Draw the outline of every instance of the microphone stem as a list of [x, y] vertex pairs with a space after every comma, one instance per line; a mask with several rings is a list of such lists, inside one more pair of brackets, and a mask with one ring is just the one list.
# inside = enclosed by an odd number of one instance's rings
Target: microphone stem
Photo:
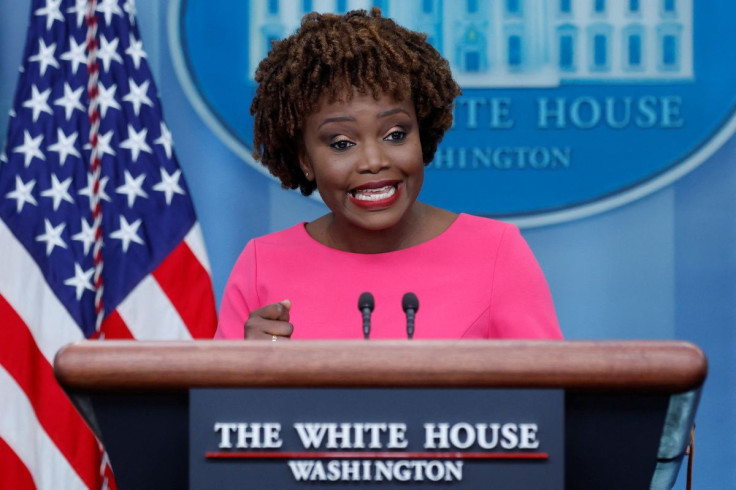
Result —
[[363, 310], [362, 308], [363, 323], [363, 327], [364, 339], [369, 339], [370, 329], [370, 319], [371, 313], [370, 309], [366, 308], [364, 308]]

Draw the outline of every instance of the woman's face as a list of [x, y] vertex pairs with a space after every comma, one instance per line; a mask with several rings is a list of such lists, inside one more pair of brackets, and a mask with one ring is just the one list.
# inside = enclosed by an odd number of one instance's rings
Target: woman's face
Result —
[[314, 180], [322, 198], [340, 224], [346, 224], [369, 230], [385, 230], [399, 224], [415, 203], [423, 182], [424, 170], [418, 123], [411, 98], [398, 102], [385, 95], [376, 100], [370, 95], [355, 94], [349, 102], [327, 103], [324, 98], [314, 113], [307, 117], [303, 131], [303, 146], [300, 152], [300, 166], [310, 180]]

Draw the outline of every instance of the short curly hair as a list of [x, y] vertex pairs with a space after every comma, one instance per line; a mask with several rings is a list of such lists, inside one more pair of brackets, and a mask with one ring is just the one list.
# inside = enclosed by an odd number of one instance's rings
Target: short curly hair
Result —
[[309, 195], [316, 189], [316, 183], [305, 178], [299, 166], [298, 154], [304, 120], [318, 109], [317, 104], [324, 95], [331, 102], [350, 99], [354, 91], [363, 94], [372, 94], [376, 99], [386, 94], [400, 102], [410, 95], [414, 104], [418, 122], [424, 164], [431, 163], [439, 143], [452, 123], [453, 101], [462, 91], [453, 79], [448, 63], [428, 41], [426, 34], [411, 31], [382, 16], [380, 9], [374, 7], [369, 14], [364, 10], [354, 10], [343, 15], [310, 13], [303, 17], [300, 28], [288, 38], [274, 43], [267, 57], [260, 62], [255, 77], [258, 87], [250, 109], [251, 114], [255, 116], [253, 156], [281, 181], [283, 188], [300, 189], [302, 194]]

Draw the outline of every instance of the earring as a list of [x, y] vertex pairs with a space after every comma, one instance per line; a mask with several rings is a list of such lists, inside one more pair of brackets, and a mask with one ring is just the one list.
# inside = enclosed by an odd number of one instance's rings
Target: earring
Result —
[[305, 172], [305, 176], [308, 180], [309, 176], [309, 172]]

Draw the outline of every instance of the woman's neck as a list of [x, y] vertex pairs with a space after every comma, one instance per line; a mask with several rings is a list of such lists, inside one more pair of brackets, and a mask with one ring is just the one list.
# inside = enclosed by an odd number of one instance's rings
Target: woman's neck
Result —
[[331, 213], [324, 216], [307, 225], [307, 230], [314, 239], [331, 248], [353, 253], [372, 254], [391, 252], [409, 248], [432, 239], [444, 232], [452, 223], [457, 215], [453, 213], [417, 202], [409, 213], [403, 217], [401, 221], [390, 228], [379, 230], [371, 230], [355, 226], [351, 223], [337, 219], [335, 215]]

